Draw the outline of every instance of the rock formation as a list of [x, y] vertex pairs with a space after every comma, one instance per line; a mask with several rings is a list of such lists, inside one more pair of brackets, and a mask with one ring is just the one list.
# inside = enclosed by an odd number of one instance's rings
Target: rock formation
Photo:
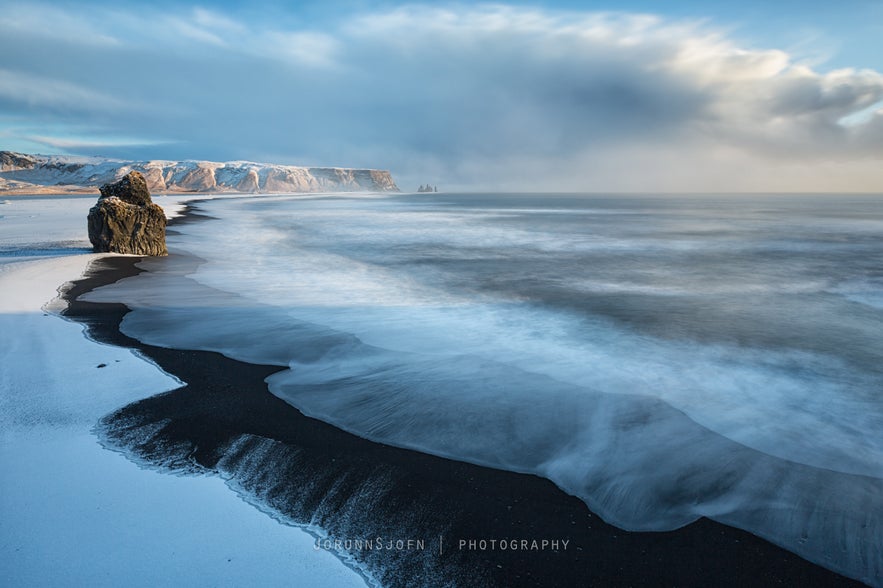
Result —
[[151, 256], [168, 255], [165, 239], [166, 217], [164, 211], [159, 205], [152, 203], [146, 180], [139, 171], [131, 171], [118, 182], [102, 185], [100, 189], [101, 194], [96, 205], [91, 208], [88, 215], [88, 233], [95, 252], [108, 252]]

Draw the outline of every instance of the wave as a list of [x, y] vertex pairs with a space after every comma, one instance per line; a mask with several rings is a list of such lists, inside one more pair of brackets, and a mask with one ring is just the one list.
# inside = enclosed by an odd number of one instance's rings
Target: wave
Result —
[[[828, 348], [748, 345], [688, 336], [664, 337], [626, 326], [602, 313], [572, 310], [586, 293], [571, 285], [585, 276], [564, 275], [554, 285], [569, 296], [566, 304], [555, 299], [547, 282], [545, 298], [536, 296], [537, 267], [529, 261], [537, 243], [566, 241], [571, 233], [559, 223], [508, 227], [496, 217], [438, 205], [438, 212], [400, 200], [301, 200], [294, 205], [280, 197], [257, 201], [232, 200], [203, 205], [218, 219], [182, 226], [174, 245], [193, 254], [143, 261], [147, 273], [90, 293], [88, 301], [124, 301], [132, 310], [120, 325], [125, 334], [156, 346], [217, 351], [239, 360], [288, 368], [268, 378], [269, 390], [301, 411], [369, 439], [483, 465], [544, 476], [618, 526], [631, 530], [665, 530], [681, 527], [703, 516], [751, 531], [836, 571], [874, 583], [883, 578], [883, 453], [880, 373], [868, 364], [876, 351], [862, 344], [833, 354]], [[820, 279], [812, 299], [795, 304], [874, 327], [880, 316], [844, 318], [836, 300], [823, 297], [830, 279]], [[805, 271], [798, 267], [772, 295], [807, 294]], [[575, 271], [574, 259], [568, 255], [544, 260], [560, 275]], [[498, 274], [475, 272], [494, 264], [507, 266], [506, 284]], [[858, 341], [869, 335], [856, 326]]]

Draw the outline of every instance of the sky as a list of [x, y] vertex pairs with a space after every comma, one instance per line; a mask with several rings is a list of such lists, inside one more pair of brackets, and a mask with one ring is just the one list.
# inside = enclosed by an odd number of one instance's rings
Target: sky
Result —
[[339, 0], [288, 2], [44, 2], [0, 1], [0, 148], [31, 153], [93, 155], [132, 159], [205, 159], [390, 169], [404, 190], [428, 182], [450, 190], [700, 192], [883, 191], [883, 0], [800, 1], [586, 1], [470, 3]]

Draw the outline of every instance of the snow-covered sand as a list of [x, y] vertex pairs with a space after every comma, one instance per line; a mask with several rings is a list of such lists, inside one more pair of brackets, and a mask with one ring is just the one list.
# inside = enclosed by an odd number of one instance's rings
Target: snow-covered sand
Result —
[[[97, 255], [81, 253], [86, 245], [84, 211], [93, 201], [80, 198], [18, 199], [0, 208], [0, 351], [0, 585], [9, 586], [293, 586], [365, 586], [363, 579], [328, 552], [313, 550], [314, 539], [303, 530], [283, 525], [243, 501], [217, 477], [177, 477], [141, 468], [121, 455], [103, 449], [91, 431], [99, 417], [132, 401], [178, 387], [178, 381], [128, 350], [96, 343], [85, 338], [81, 325], [66, 321], [50, 311], [59, 286], [80, 276]], [[19, 251], [36, 242], [63, 244], [34, 258]], [[156, 200], [161, 204], [179, 205], [182, 199]]]

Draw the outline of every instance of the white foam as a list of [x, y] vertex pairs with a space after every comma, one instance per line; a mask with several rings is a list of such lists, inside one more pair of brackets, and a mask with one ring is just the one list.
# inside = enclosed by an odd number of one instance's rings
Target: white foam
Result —
[[837, 285], [831, 291], [848, 299], [874, 308], [883, 309], [883, 278], [872, 279], [852, 280]]

